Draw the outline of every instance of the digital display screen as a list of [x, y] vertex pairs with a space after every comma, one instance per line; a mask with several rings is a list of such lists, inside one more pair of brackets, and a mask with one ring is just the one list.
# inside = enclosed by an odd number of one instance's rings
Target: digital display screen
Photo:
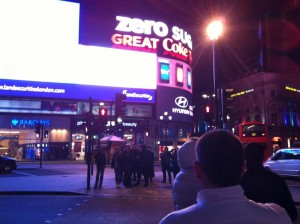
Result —
[[170, 65], [166, 63], [160, 63], [160, 81], [164, 83], [169, 83], [170, 81]]
[[189, 68], [187, 71], [187, 85], [190, 90], [192, 86], [192, 78], [191, 71]]
[[176, 85], [179, 86], [183, 86], [184, 80], [183, 66], [179, 64], [176, 64]]
[[[78, 44], [79, 32], [79, 23], [80, 7], [79, 3], [53, 0], [0, 0], [0, 93], [4, 95], [61, 98], [69, 98], [80, 99], [88, 97], [101, 98], [99, 91], [103, 91], [106, 87], [142, 89], [155, 90], [157, 73], [157, 55], [150, 53], [82, 45]], [[113, 96], [109, 96], [110, 101]]]

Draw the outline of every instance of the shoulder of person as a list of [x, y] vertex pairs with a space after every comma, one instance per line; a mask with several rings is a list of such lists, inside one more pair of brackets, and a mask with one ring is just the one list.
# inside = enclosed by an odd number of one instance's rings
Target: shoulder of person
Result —
[[264, 203], [266, 204], [257, 203], [257, 204], [265, 206], [268, 209], [274, 214], [274, 219], [276, 219], [280, 222], [277, 223], [292, 223], [290, 218], [288, 214], [284, 208], [279, 205], [275, 203]]

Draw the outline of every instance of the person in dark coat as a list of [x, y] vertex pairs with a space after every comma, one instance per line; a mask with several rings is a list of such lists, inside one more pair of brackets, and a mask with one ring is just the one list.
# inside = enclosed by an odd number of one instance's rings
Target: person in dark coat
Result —
[[124, 188], [128, 188], [132, 187], [132, 170], [133, 160], [133, 156], [131, 148], [132, 147], [128, 144], [129, 145], [125, 145], [125, 149], [123, 153], [124, 164], [123, 169], [124, 173], [123, 180], [123, 185], [126, 187]]
[[180, 168], [178, 162], [178, 149], [172, 149], [171, 152], [171, 156], [170, 169], [173, 174], [173, 177], [175, 181], [176, 175], [180, 172]]
[[133, 160], [132, 164], [133, 170], [133, 175], [135, 175], [136, 179], [135, 177], [136, 183], [134, 185], [136, 186], [140, 184], [142, 172], [142, 164], [140, 156], [141, 152], [141, 149], [139, 147], [135, 146], [132, 149]]
[[94, 188], [102, 188], [103, 178], [104, 178], [104, 174], [106, 163], [106, 154], [102, 149], [98, 149], [100, 150], [97, 150], [95, 155], [94, 156], [97, 169], [96, 176], [96, 178]]
[[123, 155], [123, 151], [120, 147], [118, 148], [117, 148], [113, 155], [111, 164], [111, 168], [114, 169], [115, 176], [116, 188], [120, 188], [120, 184], [122, 183], [123, 179], [123, 168], [124, 164]]
[[161, 164], [163, 175], [163, 179], [162, 183], [166, 183], [167, 173], [168, 175], [168, 180], [170, 184], [171, 182], [171, 173], [170, 166], [171, 158], [171, 154], [166, 146], [163, 152], [162, 152], [160, 156], [161, 158]]
[[297, 219], [297, 211], [295, 205], [288, 187], [284, 179], [278, 175], [268, 170], [263, 167], [264, 153], [264, 149], [262, 145], [258, 143], [248, 143], [245, 148], [246, 171], [241, 180], [241, 184], [244, 190], [244, 194], [245, 194], [247, 198], [257, 202], [264, 203], [275, 203], [279, 205], [285, 209], [293, 222]]
[[144, 183], [143, 187], [148, 187], [149, 181], [151, 174], [153, 161], [152, 160], [152, 156], [151, 152], [147, 149], [146, 145], [142, 145], [141, 147], [142, 149], [140, 157], [141, 157], [142, 170], [142, 174], [144, 178], [145, 183]]
[[150, 182], [153, 182], [153, 178], [155, 177], [155, 157], [153, 151], [152, 152], [151, 147], [148, 147], [148, 151], [149, 150], [152, 163], [151, 169], [150, 178], [149, 177]]

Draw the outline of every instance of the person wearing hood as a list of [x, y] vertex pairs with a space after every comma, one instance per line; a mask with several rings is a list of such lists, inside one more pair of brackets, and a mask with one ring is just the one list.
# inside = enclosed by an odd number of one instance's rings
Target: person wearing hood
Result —
[[195, 153], [195, 146], [198, 139], [197, 137], [191, 137], [190, 140], [184, 143], [177, 152], [178, 162], [180, 168], [180, 172], [176, 176], [172, 188], [173, 198], [175, 210], [179, 210], [194, 204], [196, 203], [197, 193], [201, 188], [200, 183], [195, 174], [193, 168], [193, 163], [196, 158]]

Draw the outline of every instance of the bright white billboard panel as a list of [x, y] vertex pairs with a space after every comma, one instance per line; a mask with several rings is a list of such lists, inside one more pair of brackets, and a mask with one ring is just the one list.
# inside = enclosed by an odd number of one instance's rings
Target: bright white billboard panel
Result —
[[78, 43], [79, 25], [79, 4], [75, 3], [53, 0], [0, 0], [0, 79], [7, 80], [16, 80], [87, 85], [119, 87], [152, 89], [156, 89], [156, 77], [157, 59], [155, 54], [114, 49], [79, 45]]

